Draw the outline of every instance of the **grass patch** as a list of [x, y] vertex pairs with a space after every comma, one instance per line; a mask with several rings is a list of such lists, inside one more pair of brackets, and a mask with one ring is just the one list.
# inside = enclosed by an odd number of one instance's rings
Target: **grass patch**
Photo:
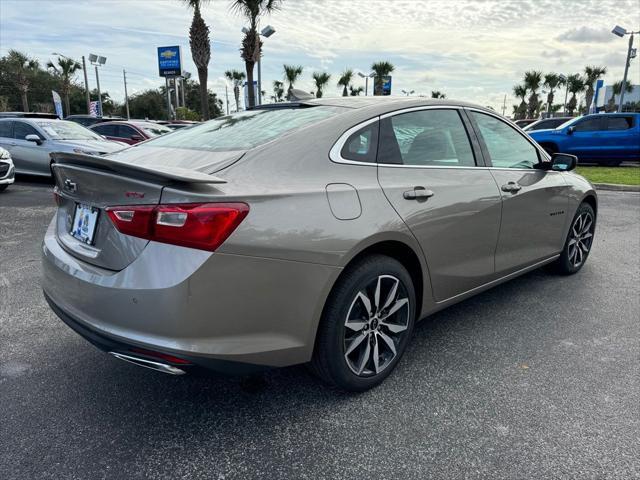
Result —
[[578, 166], [575, 171], [589, 180], [594, 183], [624, 184], [625, 185], [640, 185], [640, 167], [610, 167], [588, 166]]

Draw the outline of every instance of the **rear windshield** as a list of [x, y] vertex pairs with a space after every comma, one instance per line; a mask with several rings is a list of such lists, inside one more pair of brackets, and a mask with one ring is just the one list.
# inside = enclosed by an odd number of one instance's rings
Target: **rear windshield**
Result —
[[165, 147], [217, 151], [247, 150], [263, 144], [287, 132], [293, 131], [323, 120], [344, 111], [342, 107], [319, 106], [306, 108], [286, 108], [267, 110], [252, 110], [218, 118], [190, 128], [179, 130], [169, 135], [156, 138], [144, 144], [148, 146]]

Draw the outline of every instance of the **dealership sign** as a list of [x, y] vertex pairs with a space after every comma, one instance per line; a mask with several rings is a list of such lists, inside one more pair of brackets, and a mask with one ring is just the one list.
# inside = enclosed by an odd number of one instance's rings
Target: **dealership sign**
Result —
[[391, 95], [391, 91], [392, 77], [388, 75], [381, 77], [381, 81], [379, 81], [378, 77], [374, 77], [374, 95], [382, 95], [384, 96]]
[[180, 46], [168, 46], [164, 47], [158, 47], [158, 58], [159, 76], [172, 77], [181, 76], [182, 72], [182, 67]]

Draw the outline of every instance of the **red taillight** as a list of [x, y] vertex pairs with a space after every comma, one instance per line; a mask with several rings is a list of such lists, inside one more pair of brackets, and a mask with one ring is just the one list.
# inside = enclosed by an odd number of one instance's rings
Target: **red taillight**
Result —
[[208, 203], [204, 204], [170, 204], [154, 206], [142, 205], [108, 207], [106, 210], [112, 222], [121, 233], [154, 241], [205, 250], [213, 251], [219, 247], [237, 227], [249, 212], [249, 206], [243, 203]]

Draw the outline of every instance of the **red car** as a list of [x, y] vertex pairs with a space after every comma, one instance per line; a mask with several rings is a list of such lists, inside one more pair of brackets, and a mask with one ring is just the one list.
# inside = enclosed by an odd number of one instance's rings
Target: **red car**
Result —
[[109, 122], [96, 124], [89, 127], [92, 130], [108, 139], [127, 143], [128, 144], [133, 144], [168, 133], [172, 132], [172, 129], [156, 123], [144, 121], [111, 121]]

